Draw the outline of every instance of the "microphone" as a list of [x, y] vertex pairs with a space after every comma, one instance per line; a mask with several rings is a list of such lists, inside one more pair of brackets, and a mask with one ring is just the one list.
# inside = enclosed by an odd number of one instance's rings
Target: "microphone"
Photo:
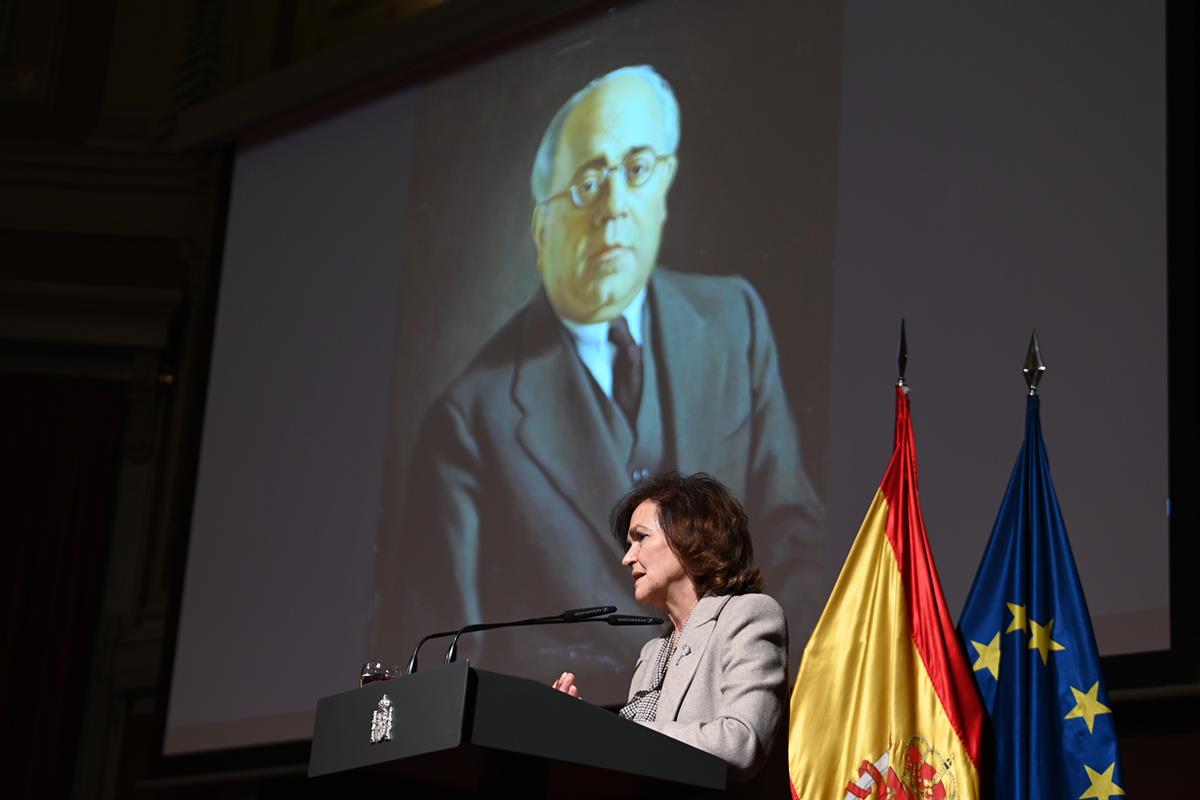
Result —
[[[488, 627], [499, 627], [515, 625], [542, 624], [552, 624], [566, 622], [574, 622], [587, 620], [616, 612], [616, 606], [595, 606], [566, 610], [559, 615], [505, 623], [493, 623]], [[414, 674], [418, 668], [418, 654], [421, 647], [426, 642], [432, 639], [455, 636], [470, 629], [477, 629], [471, 625], [459, 629], [432, 633], [427, 635], [420, 640], [416, 646], [408, 664], [407, 673]]]
[[600, 616], [614, 614], [617, 610], [616, 606], [606, 605], [608, 606], [597, 606], [585, 608], [574, 609], [563, 612], [561, 618], [565, 621], [574, 621], [588, 619]]
[[578, 622], [595, 621], [597, 617], [615, 612], [616, 606], [594, 606], [568, 610], [557, 616], [533, 618], [524, 620], [496, 623], [483, 623], [464, 626], [454, 633], [453, 638], [445, 656], [445, 663], [449, 664], [455, 661], [457, 656], [457, 643], [460, 636], [464, 633], [482, 631], [506, 627], [515, 627], [532, 625], [555, 624], [568, 624]]
[[661, 625], [665, 621], [661, 618], [647, 616], [613, 614], [603, 619], [607, 624], [617, 626], [640, 625]]

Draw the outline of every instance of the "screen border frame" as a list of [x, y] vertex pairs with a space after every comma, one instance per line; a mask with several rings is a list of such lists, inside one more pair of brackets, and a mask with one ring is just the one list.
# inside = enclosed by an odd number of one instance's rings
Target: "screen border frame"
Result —
[[[184, 439], [176, 536], [169, 559], [171, 596], [166, 621], [157, 698], [151, 784], [173, 785], [188, 781], [241, 780], [299, 775], [308, 759], [311, 739], [166, 756], [163, 749], [209, 379], [234, 163], [239, 149], [274, 137], [405, 87], [478, 63], [608, 11], [649, 0], [512, 0], [506, 4], [482, 0], [453, 0], [369, 37], [325, 52], [181, 113], [176, 145], [183, 149], [220, 154], [220, 185], [212, 236], [210, 289], [203, 306], [197, 370], [190, 401], [195, 409]], [[1108, 656], [1100, 659], [1106, 687], [1118, 703], [1149, 687], [1170, 688], [1200, 682], [1200, 614], [1188, 600], [1188, 565], [1200, 558], [1192, 488], [1197, 440], [1195, 367], [1196, 171], [1196, 8], [1184, 0], [1166, 0], [1168, 419], [1170, 649]]]

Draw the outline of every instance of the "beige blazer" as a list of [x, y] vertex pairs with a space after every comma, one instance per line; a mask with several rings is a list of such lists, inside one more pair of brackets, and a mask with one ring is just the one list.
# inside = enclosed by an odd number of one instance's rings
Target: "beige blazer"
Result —
[[[777, 741], [786, 707], [787, 625], [783, 610], [774, 599], [761, 593], [736, 596], [706, 596], [699, 601], [688, 620], [670, 660], [659, 701], [656, 721], [642, 724], [724, 759], [729, 765], [733, 780], [749, 781], [765, 763]], [[629, 695], [650, 687], [655, 664], [662, 637], [646, 642], [637, 661]]]

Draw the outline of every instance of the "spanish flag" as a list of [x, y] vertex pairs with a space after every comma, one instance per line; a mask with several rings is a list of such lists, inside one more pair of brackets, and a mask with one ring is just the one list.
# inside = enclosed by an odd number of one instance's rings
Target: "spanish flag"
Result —
[[801, 800], [876, 798], [915, 800], [974, 800], [980, 796], [980, 751], [984, 713], [975, 682], [949, 614], [926, 535], [918, 497], [916, 456], [907, 392], [897, 386], [894, 451], [884, 477], [805, 652], [790, 703], [789, 766], [793, 796]]

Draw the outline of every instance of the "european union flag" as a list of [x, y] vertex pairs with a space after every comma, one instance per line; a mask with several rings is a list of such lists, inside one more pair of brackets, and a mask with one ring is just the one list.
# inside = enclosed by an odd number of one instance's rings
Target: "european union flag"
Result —
[[1113, 718], [1103, 683], [1093, 630], [1051, 477], [1040, 426], [1039, 396], [1028, 397], [1025, 437], [981, 564], [959, 622], [959, 631], [969, 654], [994, 733], [993, 794], [997, 800], [1027, 800], [1072, 798], [1105, 800], [1124, 795]]

